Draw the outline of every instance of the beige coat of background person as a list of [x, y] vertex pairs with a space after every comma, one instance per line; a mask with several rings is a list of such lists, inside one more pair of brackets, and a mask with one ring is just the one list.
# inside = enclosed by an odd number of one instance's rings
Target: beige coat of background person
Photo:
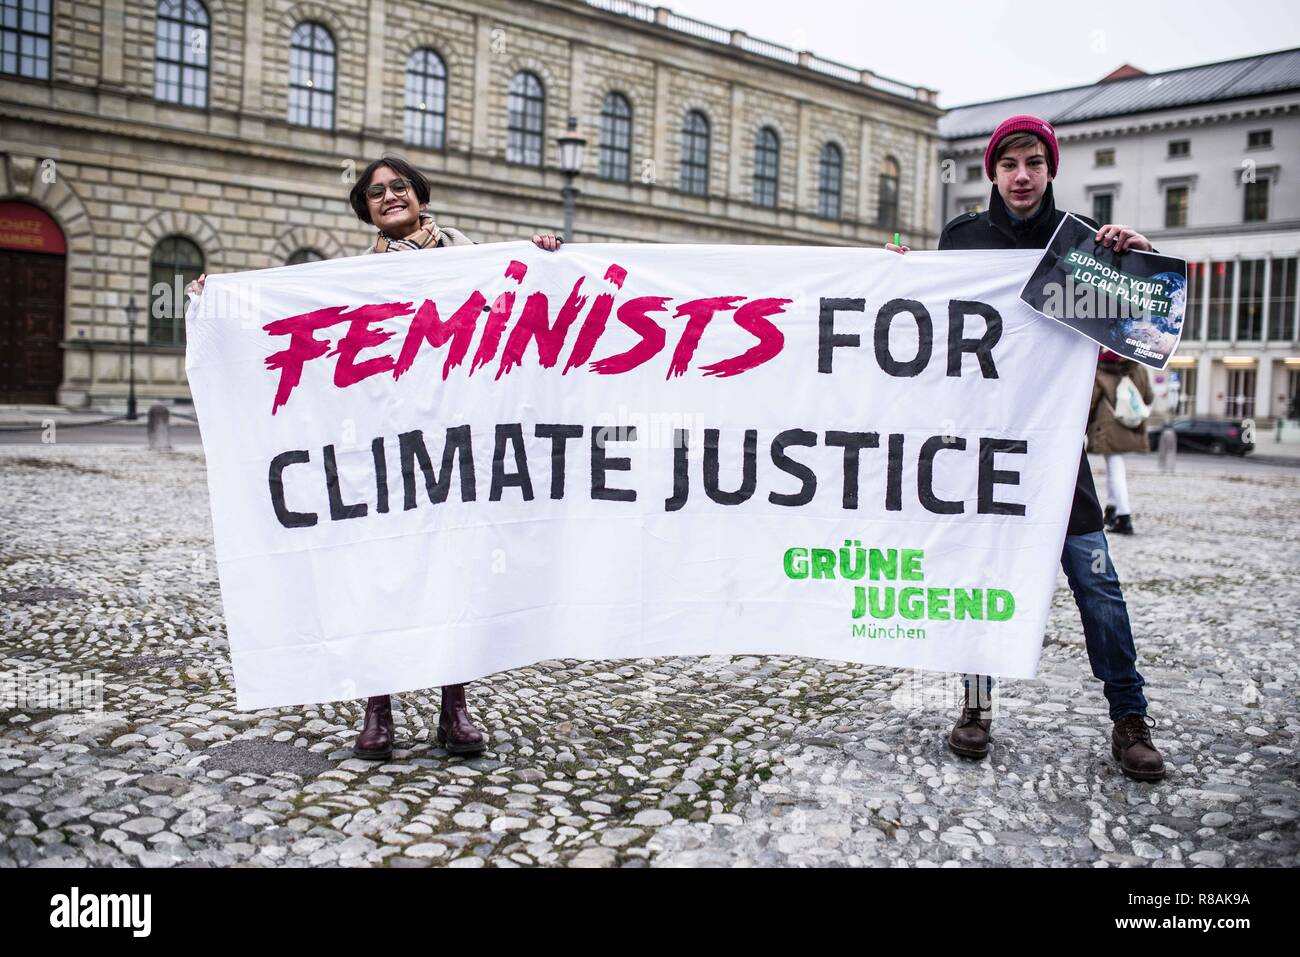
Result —
[[1149, 407], [1154, 397], [1146, 367], [1130, 359], [1117, 362], [1099, 361], [1094, 384], [1087, 439], [1089, 453], [1106, 455], [1134, 452], [1145, 453], [1149, 451], [1146, 422], [1134, 430], [1122, 425], [1115, 417], [1116, 392], [1120, 381], [1127, 374]]

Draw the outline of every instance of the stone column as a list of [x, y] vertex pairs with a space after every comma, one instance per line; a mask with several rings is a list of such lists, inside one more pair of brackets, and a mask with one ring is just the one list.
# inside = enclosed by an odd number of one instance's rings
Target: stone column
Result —
[[1267, 350], [1262, 350], [1257, 364], [1255, 396], [1255, 420], [1272, 416], [1272, 397], [1273, 361]]
[[940, 173], [939, 146], [938, 138], [934, 136], [926, 136], [925, 141], [928, 147], [926, 157], [927, 168], [923, 180], [925, 187], [925, 201], [923, 205], [923, 219], [916, 225], [919, 230], [927, 232], [934, 228], [936, 232], [942, 228], [942, 223], [935, 227], [934, 208], [936, 204], [937, 184]]
[[1213, 266], [1213, 260], [1208, 259], [1203, 262], [1204, 267], [1201, 271], [1200, 282], [1200, 288], [1197, 292], [1197, 307], [1200, 311], [1199, 326], [1199, 334], [1196, 340], [1203, 344], [1208, 342], [1209, 300], [1211, 273]]
[[928, 229], [929, 221], [925, 214], [925, 192], [928, 179], [930, 155], [926, 145], [926, 138], [919, 132], [915, 132], [914, 137], [913, 153], [914, 159], [914, 170], [913, 197], [910, 226], [913, 232], [922, 231]]
[[[264, 68], [263, 48], [266, 12], [264, 0], [247, 0], [245, 9], [242, 108], [243, 113], [261, 114], [263, 108], [262, 99], [262, 80]], [[288, 76], [271, 80], [287, 84]]]
[[670, 75], [667, 67], [661, 63], [655, 63], [655, 89], [653, 147], [653, 157], [655, 181], [661, 185], [669, 185], [667, 179], [670, 141], [675, 142], [674, 132], [670, 110]]
[[364, 98], [364, 108], [363, 129], [369, 134], [382, 135], [385, 126], [384, 107], [389, 98], [377, 95], [377, 91], [386, 90], [384, 83], [386, 67], [385, 31], [386, 11], [385, 0], [370, 0], [367, 27], [367, 57], [365, 71], [368, 93]]
[[873, 222], [870, 198], [872, 182], [871, 178], [874, 167], [872, 160], [872, 127], [870, 118], [863, 117], [860, 122], [860, 147], [858, 169], [857, 219], [864, 224]]
[[742, 194], [741, 174], [744, 165], [742, 153], [742, 125], [744, 94], [740, 85], [732, 83], [731, 88], [730, 113], [730, 138], [728, 162], [727, 195], [733, 199], [739, 199]]
[[578, 118], [578, 131], [588, 139], [587, 157], [590, 162], [598, 155], [598, 143], [595, 133], [598, 127], [593, 121], [593, 115], [599, 108], [599, 104], [587, 104], [585, 95], [587, 74], [586, 69], [587, 55], [583, 45], [577, 42], [571, 42], [569, 47], [570, 53], [569, 74], [570, 78], [568, 94], [567, 112], [562, 118], [561, 128], [566, 128], [568, 114]]
[[1238, 254], [1232, 261], [1231, 298], [1227, 340], [1235, 345], [1238, 334], [1238, 311], [1240, 299], [1240, 274], [1241, 258]]
[[125, 9], [125, 0], [104, 0], [102, 9], [101, 30], [101, 66], [100, 77], [102, 82], [108, 84], [120, 84], [124, 83]]
[[1214, 369], [1212, 356], [1204, 352], [1198, 359], [1196, 399], [1193, 414], [1200, 416], [1212, 414], [1212, 401], [1213, 397], [1212, 382]]
[[1273, 257], [1266, 255], [1264, 259], [1264, 265], [1263, 284], [1261, 302], [1261, 335], [1260, 342], [1265, 352], [1269, 344], [1269, 314], [1271, 306], [1271, 278]]
[[491, 90], [492, 36], [493, 24], [488, 18], [479, 17], [477, 23], [477, 38], [474, 65], [474, 90], [472, 140], [472, 151], [480, 157], [488, 153], [491, 144], [490, 119], [490, 107], [495, 91]]
[[816, 212], [816, 202], [809, 190], [811, 134], [811, 122], [810, 109], [806, 101], [800, 100], [798, 104], [798, 127], [796, 147], [795, 204], [796, 210], [800, 212]]

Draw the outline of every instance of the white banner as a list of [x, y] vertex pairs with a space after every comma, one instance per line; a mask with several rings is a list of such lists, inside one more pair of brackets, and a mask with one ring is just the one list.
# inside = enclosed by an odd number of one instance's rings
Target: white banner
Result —
[[1038, 251], [895, 253], [867, 249], [660, 245], [568, 245], [555, 254], [516, 243], [375, 255], [211, 277], [187, 319], [187, 368], [206, 451], [219, 573], [241, 709], [362, 697], [459, 682], [548, 659], [758, 653], [1029, 677], [1035, 673], [1079, 463], [1096, 347], [1018, 300]]

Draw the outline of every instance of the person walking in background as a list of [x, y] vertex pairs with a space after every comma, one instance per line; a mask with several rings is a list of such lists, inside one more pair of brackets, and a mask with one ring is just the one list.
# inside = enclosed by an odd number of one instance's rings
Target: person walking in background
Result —
[[1088, 425], [1087, 452], [1104, 456], [1106, 470], [1107, 504], [1104, 511], [1105, 529], [1116, 534], [1132, 535], [1133, 529], [1124, 455], [1131, 452], [1145, 454], [1149, 450], [1146, 421], [1154, 397], [1146, 367], [1104, 348], [1100, 354], [1094, 385]]

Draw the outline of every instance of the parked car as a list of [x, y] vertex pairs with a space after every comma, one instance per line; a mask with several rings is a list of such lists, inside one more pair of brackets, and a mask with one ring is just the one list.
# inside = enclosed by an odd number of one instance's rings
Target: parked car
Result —
[[1244, 422], [1238, 420], [1218, 419], [1198, 417], [1183, 417], [1175, 419], [1165, 427], [1150, 427], [1148, 432], [1151, 451], [1158, 450], [1160, 436], [1165, 429], [1171, 429], [1177, 438], [1178, 450], [1202, 451], [1217, 455], [1228, 454], [1243, 456], [1254, 450], [1254, 442], [1248, 439], [1249, 432]]

